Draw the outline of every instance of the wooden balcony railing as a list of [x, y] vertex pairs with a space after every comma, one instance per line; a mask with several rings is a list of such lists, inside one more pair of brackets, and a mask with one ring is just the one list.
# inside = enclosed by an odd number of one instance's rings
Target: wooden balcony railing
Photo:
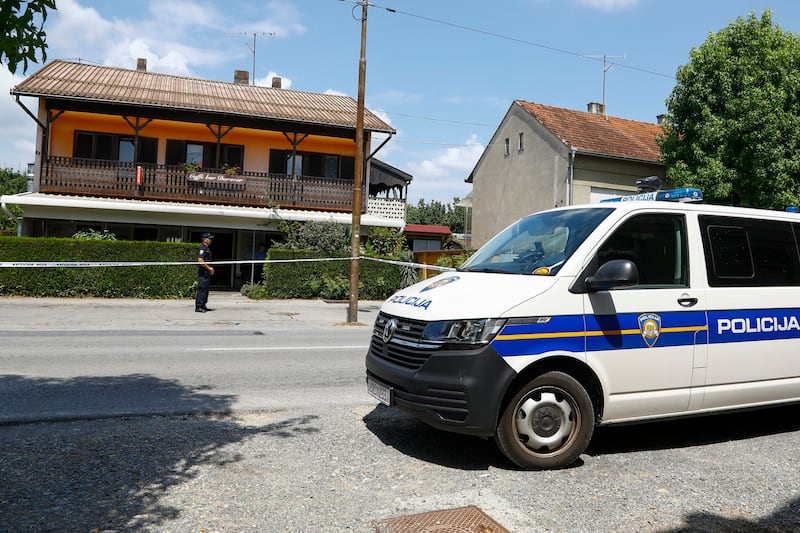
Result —
[[350, 212], [352, 206], [353, 186], [351, 181], [330, 178], [251, 172], [240, 172], [232, 176], [219, 169], [201, 169], [195, 172], [188, 171], [181, 165], [141, 164], [142, 170], [138, 181], [136, 164], [125, 162], [50, 156], [43, 166], [39, 190], [45, 193], [204, 203], [265, 207], [269, 206]]

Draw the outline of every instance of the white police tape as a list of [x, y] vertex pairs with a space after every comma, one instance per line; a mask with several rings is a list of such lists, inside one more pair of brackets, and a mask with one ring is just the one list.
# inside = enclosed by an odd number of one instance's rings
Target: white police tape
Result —
[[[187, 262], [126, 262], [122, 261], [110, 262], [66, 262], [0, 262], [0, 268], [83, 268], [106, 267], [128, 267], [196, 265], [197, 261]], [[217, 261], [208, 262], [209, 265], [223, 265], [269, 263], [317, 262], [328, 261], [352, 261], [350, 257], [344, 258], [317, 258], [274, 260], [239, 260]], [[372, 261], [404, 266], [440, 271], [453, 271], [453, 268], [409, 262], [396, 261], [362, 256], [357, 258]]]

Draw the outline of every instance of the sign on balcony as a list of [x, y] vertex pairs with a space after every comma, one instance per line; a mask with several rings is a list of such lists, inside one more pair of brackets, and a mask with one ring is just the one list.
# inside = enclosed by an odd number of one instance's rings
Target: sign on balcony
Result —
[[213, 174], [201, 172], [191, 172], [187, 174], [187, 179], [189, 182], [202, 183], [214, 183], [236, 185], [242, 185], [246, 184], [246, 177], [234, 174]]

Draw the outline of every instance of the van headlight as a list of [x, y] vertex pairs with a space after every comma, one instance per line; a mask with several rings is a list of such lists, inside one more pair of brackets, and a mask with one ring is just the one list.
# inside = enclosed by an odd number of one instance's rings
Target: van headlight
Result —
[[454, 348], [462, 348], [472, 345], [485, 345], [495, 337], [505, 323], [505, 319], [466, 319], [462, 320], [442, 321], [428, 323], [422, 334], [423, 341], [439, 344], [452, 344]]

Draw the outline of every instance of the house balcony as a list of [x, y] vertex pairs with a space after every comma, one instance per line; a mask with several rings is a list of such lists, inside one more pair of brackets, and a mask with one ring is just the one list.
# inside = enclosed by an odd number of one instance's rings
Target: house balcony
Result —
[[351, 181], [318, 177], [242, 171], [229, 175], [220, 169], [200, 169], [190, 172], [182, 165], [140, 164], [142, 169], [137, 180], [137, 165], [126, 162], [51, 156], [44, 161], [39, 184], [39, 191], [45, 193], [198, 203], [221, 204], [255, 207], [273, 207], [351, 212], [354, 186]]

